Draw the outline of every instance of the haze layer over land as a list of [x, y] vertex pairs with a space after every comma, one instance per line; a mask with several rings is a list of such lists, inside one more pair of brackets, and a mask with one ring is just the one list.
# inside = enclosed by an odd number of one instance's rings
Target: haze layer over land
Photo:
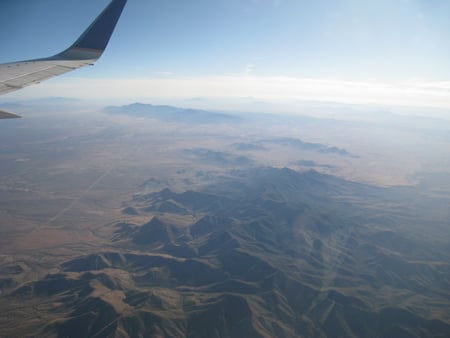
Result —
[[450, 332], [450, 210], [450, 123], [442, 119], [418, 117], [392, 111], [361, 110], [357, 106], [318, 105], [321, 115], [292, 115], [214, 111], [137, 103], [125, 106], [69, 109], [61, 101], [58, 105], [13, 106], [17, 113], [35, 111], [24, 119], [0, 123], [0, 336], [117, 337], [316, 337], [350, 336], [389, 337], [449, 336]]

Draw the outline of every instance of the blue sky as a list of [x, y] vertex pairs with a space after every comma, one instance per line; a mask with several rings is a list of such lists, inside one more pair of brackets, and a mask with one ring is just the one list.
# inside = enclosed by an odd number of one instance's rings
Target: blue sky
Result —
[[[403, 96], [402, 102], [418, 96], [417, 91], [426, 91], [427, 99], [447, 106], [450, 76], [450, 1], [441, 0], [192, 0], [129, 0], [108, 49], [94, 68], [90, 67], [76, 71], [35, 88], [26, 89], [25, 95], [44, 95], [60, 87], [63, 95], [73, 92], [73, 96], [88, 97], [81, 87], [84, 78], [85, 87], [117, 82], [126, 80], [128, 90], [115, 90], [127, 98], [135, 88], [140, 94], [135, 97], [146, 96], [140, 85], [152, 93], [148, 97], [195, 96], [236, 96], [275, 99], [320, 99], [322, 87], [316, 83], [324, 83], [328, 91], [338, 90], [334, 96], [343, 97], [362, 96], [361, 89], [368, 85], [367, 92], [382, 98], [390, 87], [396, 89], [387, 96]], [[108, 0], [2, 0], [0, 4], [0, 38], [2, 42], [1, 62], [5, 62], [50, 55], [68, 47], [106, 5]], [[316, 88], [316, 92], [295, 90], [302, 87]], [[110, 88], [100, 94], [104, 96], [115, 91]], [[433, 95], [429, 96], [431, 88], [439, 88]], [[332, 92], [323, 98], [333, 100]], [[272, 79], [279, 82], [274, 87]], [[348, 89], [343, 96], [342, 88]]]

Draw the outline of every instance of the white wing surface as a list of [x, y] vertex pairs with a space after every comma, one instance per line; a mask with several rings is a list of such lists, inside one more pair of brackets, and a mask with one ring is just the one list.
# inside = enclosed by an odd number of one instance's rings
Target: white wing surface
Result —
[[[73, 45], [66, 50], [54, 56], [40, 59], [31, 60], [0, 64], [0, 95], [14, 91], [30, 85], [35, 84], [50, 78], [87, 65], [92, 65], [102, 54], [106, 47], [127, 0], [113, 0], [77, 40]], [[0, 113], [0, 119], [5, 117]]]

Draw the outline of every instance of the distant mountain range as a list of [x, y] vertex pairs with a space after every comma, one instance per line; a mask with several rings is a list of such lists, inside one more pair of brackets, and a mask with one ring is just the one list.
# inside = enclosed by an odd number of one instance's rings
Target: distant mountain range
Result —
[[[230, 114], [213, 112], [197, 109], [187, 109], [164, 105], [156, 105], [137, 103], [118, 107], [111, 106], [104, 109], [103, 111], [109, 114], [124, 115], [129, 116], [150, 118], [166, 122], [179, 122], [200, 124], [210, 124], [235, 123], [243, 120], [239, 116]], [[315, 152], [325, 154], [332, 154], [340, 156], [357, 158], [358, 156], [349, 152], [344, 149], [332, 146], [316, 143], [307, 142], [296, 138], [286, 137], [281, 138], [263, 139], [245, 143], [238, 143], [233, 146], [238, 150], [243, 151], [252, 151], [265, 150], [267, 145], [279, 145], [294, 148], [299, 150]], [[206, 156], [210, 159], [213, 154], [211, 149], [209, 153], [199, 154], [199, 149], [194, 150], [188, 150], [202, 157]], [[220, 153], [215, 152], [217, 156]]]
[[350, 157], [359, 157], [350, 153], [346, 149], [339, 148], [332, 146], [331, 147], [323, 144], [306, 142], [295, 138], [284, 137], [282, 138], [278, 138], [258, 141], [261, 145], [268, 144], [275, 144], [292, 147], [297, 149], [317, 152], [325, 154], [336, 154], [341, 156]]
[[238, 122], [241, 118], [230, 114], [211, 112], [198, 109], [187, 109], [164, 105], [156, 105], [137, 103], [118, 107], [111, 106], [104, 109], [103, 111], [109, 114], [115, 114], [156, 119], [167, 122], [179, 122], [203, 124], [218, 123], [225, 123]]
[[[137, 195], [125, 205], [124, 214], [149, 218], [145, 223], [125, 222], [116, 223], [108, 250], [65, 261], [58, 272], [16, 288], [8, 297], [38, 304], [55, 304], [56, 308], [41, 306], [40, 315], [58, 318], [40, 329], [42, 334], [55, 334], [60, 337], [210, 337], [444, 337], [450, 334], [449, 304], [450, 300], [450, 254], [445, 237], [440, 240], [436, 218], [431, 222], [430, 215], [446, 207], [419, 196], [412, 200], [411, 188], [386, 189], [353, 182], [314, 171], [297, 172], [287, 168], [278, 169], [268, 167], [233, 171], [205, 189], [176, 192], [166, 188], [158, 192]], [[420, 232], [426, 226], [427, 236]]]
[[[319, 143], [315, 143], [307, 142], [297, 138], [285, 137], [280, 138], [275, 138], [269, 139], [255, 140], [254, 142], [238, 143], [233, 144], [233, 146], [236, 150], [252, 152], [253, 151], [264, 151], [268, 150], [268, 146], [273, 145], [279, 145], [292, 148], [299, 150], [304, 151], [314, 152], [324, 154], [331, 154], [345, 157], [358, 158], [359, 156], [349, 152], [345, 149], [327, 145]], [[310, 161], [308, 162], [298, 162], [299, 165], [315, 167], [322, 167], [317, 163]]]
[[252, 160], [246, 156], [238, 155], [232, 153], [201, 148], [197, 148], [193, 149], [184, 149], [183, 154], [198, 161], [205, 163], [222, 166], [233, 167], [249, 166], [255, 164]]

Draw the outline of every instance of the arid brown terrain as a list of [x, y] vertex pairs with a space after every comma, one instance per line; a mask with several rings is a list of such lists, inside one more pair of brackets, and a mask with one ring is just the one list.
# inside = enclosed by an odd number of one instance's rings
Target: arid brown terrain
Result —
[[450, 180], [448, 151], [449, 131], [441, 121], [418, 128], [405, 117], [400, 124], [376, 122], [258, 114], [232, 114], [143, 105], [108, 108], [99, 113], [60, 112], [54, 106], [20, 121], [5, 121], [0, 127], [0, 337], [396, 337], [448, 337], [450, 333]]

